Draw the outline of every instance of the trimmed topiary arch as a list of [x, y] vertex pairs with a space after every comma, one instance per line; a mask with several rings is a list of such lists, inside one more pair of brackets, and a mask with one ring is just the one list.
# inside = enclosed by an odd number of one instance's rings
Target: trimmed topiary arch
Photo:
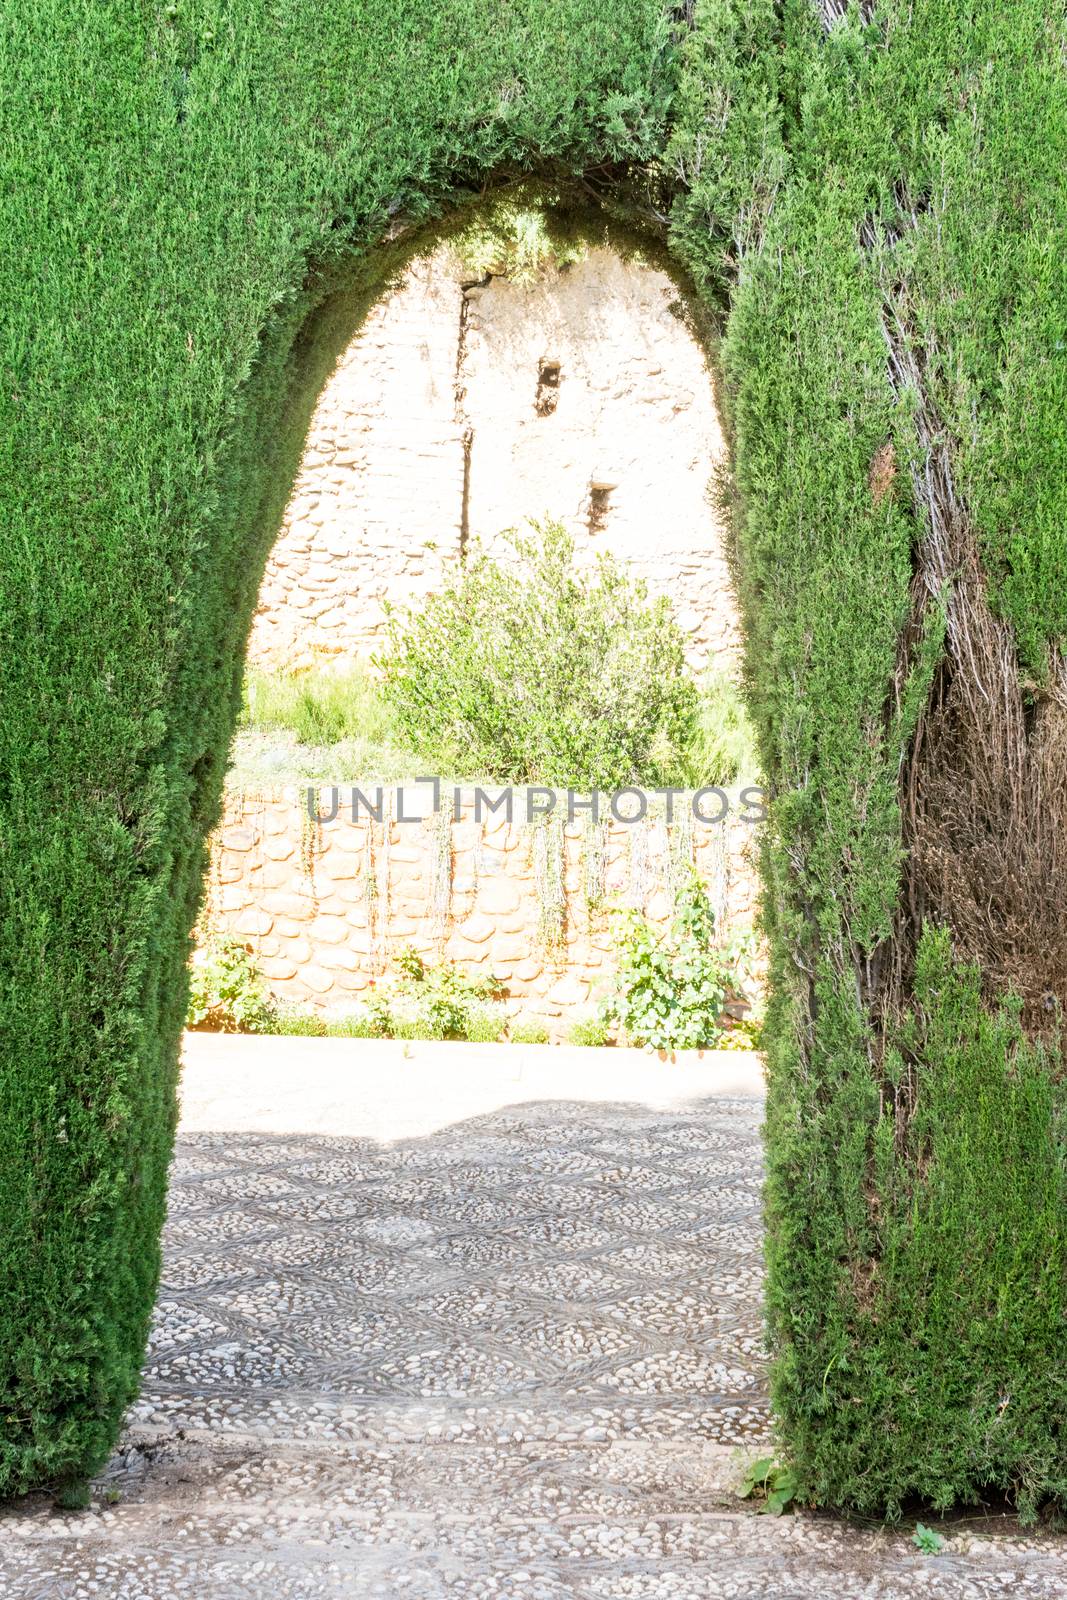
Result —
[[707, 307], [732, 450], [730, 495], [747, 640], [747, 692], [776, 799], [763, 857], [774, 992], [769, 1031], [768, 1311], [781, 1442], [812, 1501], [892, 1512], [911, 1494], [941, 1505], [1003, 1489], [1027, 1511], [1066, 1492], [1062, 1005], [1067, 987], [1067, 505], [1064, 20], [1039, 0], [820, 0], [613, 0], [194, 0], [114, 6], [11, 0], [4, 18], [1, 547], [0, 1014], [0, 1491], [50, 1484], [69, 1498], [105, 1458], [136, 1387], [157, 1279], [189, 938], [220, 794], [256, 586], [294, 474], [314, 398], [335, 356], [419, 226], [503, 182], [535, 174], [661, 233]]

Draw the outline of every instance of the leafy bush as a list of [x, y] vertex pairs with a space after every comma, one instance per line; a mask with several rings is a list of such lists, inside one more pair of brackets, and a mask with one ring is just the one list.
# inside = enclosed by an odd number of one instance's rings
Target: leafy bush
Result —
[[501, 1036], [506, 1021], [502, 1010], [494, 1014], [485, 1003], [501, 999], [504, 992], [502, 984], [492, 976], [470, 977], [455, 965], [447, 963], [430, 967], [414, 949], [401, 952], [394, 960], [399, 976], [375, 988], [366, 1003], [367, 1014], [378, 1036], [405, 1039], [468, 1039], [474, 1036], [484, 1042]]
[[328, 1037], [368, 1039], [382, 1036], [376, 1030], [375, 1019], [364, 1010], [325, 1018], [325, 1031]]
[[532, 537], [510, 534], [511, 560], [478, 554], [420, 609], [389, 620], [387, 652], [380, 661], [384, 693], [403, 735], [441, 772], [470, 766], [496, 780], [607, 788], [669, 780], [682, 764], [695, 717], [696, 692], [685, 666], [682, 638], [664, 598], [649, 602], [645, 588], [605, 555], [586, 573], [575, 569], [573, 540], [559, 525], [535, 526]]
[[275, 1014], [266, 985], [258, 970], [252, 950], [233, 937], [217, 936], [207, 939], [194, 954], [190, 966], [189, 999], [187, 1026], [193, 1030], [226, 1032], [267, 1033], [275, 1031]]
[[605, 1008], [605, 1015], [621, 1027], [630, 1042], [668, 1051], [715, 1045], [720, 1037], [720, 1020], [725, 1002], [735, 987], [734, 973], [722, 948], [716, 944], [714, 916], [706, 891], [693, 870], [678, 891], [676, 912], [668, 933], [662, 934], [636, 912], [623, 913], [618, 952], [619, 961], [614, 993]]
[[[483, 752], [452, 748], [444, 751], [435, 734], [427, 739], [416, 725], [402, 728], [381, 683], [365, 663], [341, 669], [323, 667], [298, 671], [270, 671], [250, 667], [245, 678], [238, 740], [232, 757], [235, 780], [245, 786], [268, 783], [299, 768], [302, 774], [340, 781], [373, 777], [386, 782], [409, 777], [447, 753], [448, 776], [473, 780], [491, 777], [486, 768], [476, 763]], [[712, 673], [695, 689], [694, 714], [678, 744], [671, 768], [655, 776], [679, 786], [730, 785], [755, 776], [757, 767], [753, 732], [735, 681], [726, 673]], [[279, 743], [279, 734], [295, 742], [295, 748]]]
[[[427, 967], [415, 952], [405, 950], [396, 961], [400, 976], [374, 989], [362, 1006], [348, 1013], [324, 1016], [299, 1005], [267, 1005], [257, 1031], [292, 1036], [364, 1039], [437, 1040], [453, 1039], [481, 1043], [495, 1042], [503, 1038], [507, 1022], [506, 1010], [497, 1002], [503, 991], [494, 978], [469, 978], [454, 966]], [[262, 988], [246, 955], [245, 981]], [[251, 1031], [245, 1028], [226, 1031]]]
[[735, 1020], [721, 1030], [717, 1043], [719, 1049], [742, 1051], [758, 1051], [762, 1044], [762, 1025], [751, 1019], [745, 1019]]
[[497, 1005], [487, 1004], [482, 1006], [473, 1006], [468, 1010], [464, 1037], [470, 1043], [493, 1043], [501, 1041], [504, 1035], [507, 1019], [504, 1009]]

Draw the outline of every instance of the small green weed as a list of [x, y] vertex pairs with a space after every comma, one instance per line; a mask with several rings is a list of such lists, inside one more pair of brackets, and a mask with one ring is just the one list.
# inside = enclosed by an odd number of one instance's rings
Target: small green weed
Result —
[[758, 1459], [748, 1469], [739, 1492], [742, 1499], [760, 1497], [763, 1503], [757, 1508], [760, 1512], [776, 1516], [792, 1509], [798, 1486], [796, 1476], [792, 1469], [777, 1464], [772, 1457]]

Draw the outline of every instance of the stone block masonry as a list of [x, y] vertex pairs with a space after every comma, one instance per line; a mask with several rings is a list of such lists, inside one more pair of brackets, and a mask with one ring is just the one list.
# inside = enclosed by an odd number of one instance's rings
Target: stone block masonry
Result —
[[693, 667], [730, 666], [737, 652], [737, 623], [722, 529], [710, 496], [724, 445], [703, 353], [678, 314], [677, 289], [665, 274], [599, 247], [563, 270], [549, 268], [531, 285], [491, 276], [472, 286], [448, 246], [412, 264], [396, 288], [379, 302], [342, 356], [318, 403], [285, 519], [263, 579], [248, 659], [263, 668], [344, 666], [381, 648], [386, 602], [403, 609], [437, 587], [475, 543], [491, 549], [503, 530], [548, 517], [565, 524], [585, 562], [608, 550], [672, 602]]
[[[665, 928], [672, 914], [674, 884], [686, 861], [692, 861], [711, 896], [724, 937], [753, 927], [757, 882], [750, 858], [754, 829], [735, 809], [722, 823], [700, 823], [679, 800], [674, 824], [650, 815], [642, 822], [565, 820], [565, 815], [527, 824], [521, 790], [510, 823], [502, 813], [476, 815], [474, 789], [461, 789], [457, 820], [451, 803], [412, 822], [398, 822], [397, 790], [384, 789], [380, 823], [362, 809], [355, 822], [346, 799], [334, 820], [311, 820], [304, 786], [289, 786], [262, 794], [231, 793], [216, 836], [201, 929], [235, 936], [253, 950], [276, 998], [331, 1014], [353, 1009], [375, 980], [388, 974], [399, 951], [414, 947], [427, 962], [454, 961], [470, 974], [491, 973], [506, 982], [514, 1012], [541, 1020], [557, 1039], [607, 992], [616, 964], [611, 908], [631, 906]], [[417, 814], [405, 786], [404, 814]]]

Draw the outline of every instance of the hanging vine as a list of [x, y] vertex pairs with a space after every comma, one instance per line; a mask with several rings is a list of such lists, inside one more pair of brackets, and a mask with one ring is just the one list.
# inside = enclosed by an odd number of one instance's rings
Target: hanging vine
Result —
[[730, 872], [729, 852], [727, 848], [727, 831], [724, 823], [712, 825], [706, 860], [702, 874], [714, 915], [716, 928], [720, 937], [725, 937], [728, 919]]
[[431, 854], [430, 883], [432, 927], [434, 940], [442, 946], [446, 938], [450, 921], [453, 867], [452, 830], [451, 817], [449, 808], [441, 807], [425, 822], [430, 835]]
[[538, 905], [538, 941], [546, 952], [557, 956], [565, 949], [566, 919], [566, 898], [563, 880], [563, 825], [555, 816], [535, 824], [532, 839], [532, 857]]
[[644, 912], [650, 889], [650, 871], [647, 824], [641, 822], [630, 825], [628, 829], [629, 849], [629, 868], [628, 899], [632, 908], [640, 913]]
[[376, 854], [374, 844], [374, 821], [368, 818], [363, 849], [362, 878], [362, 890], [364, 907], [366, 912], [370, 951], [373, 957], [377, 941], [378, 903], [378, 888]]
[[606, 893], [607, 824], [602, 820], [587, 815], [583, 840], [583, 868], [585, 905], [591, 919], [603, 908]]
[[[374, 968], [379, 972], [384, 971], [388, 963], [388, 933], [393, 807], [393, 792], [387, 789], [383, 796], [383, 813], [381, 846], [375, 865], [374, 913], [371, 930], [371, 949]], [[368, 826], [368, 835], [372, 834], [374, 823]]]
[[672, 903], [676, 901], [681, 887], [688, 882], [694, 863], [692, 816], [691, 808], [687, 805], [675, 811], [674, 819], [667, 827], [668, 850], [667, 861], [668, 891]]
[[311, 892], [312, 905], [314, 912], [318, 911], [318, 899], [315, 875], [315, 862], [322, 848], [321, 822], [317, 806], [315, 816], [310, 815], [307, 805], [303, 805], [299, 807], [300, 819], [300, 844], [299, 848], [300, 868]]

